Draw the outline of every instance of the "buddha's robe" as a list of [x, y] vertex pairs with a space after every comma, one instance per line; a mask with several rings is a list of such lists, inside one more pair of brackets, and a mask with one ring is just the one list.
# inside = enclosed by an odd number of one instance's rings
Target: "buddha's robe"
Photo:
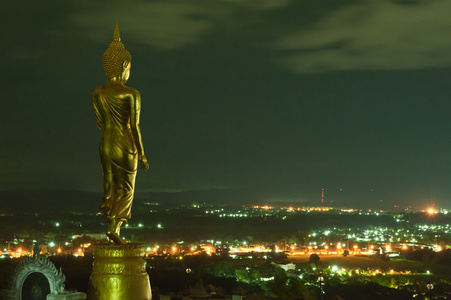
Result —
[[102, 133], [102, 137], [99, 149], [104, 182], [104, 196], [102, 205], [100, 207], [108, 217], [112, 218], [121, 219], [125, 221], [131, 218], [131, 207], [134, 195], [134, 190], [138, 161], [138, 152], [134, 140], [130, 122], [132, 114], [139, 114], [139, 103], [132, 106], [133, 96], [137, 91], [119, 84], [106, 84], [96, 89], [92, 96], [93, 109], [98, 126]]

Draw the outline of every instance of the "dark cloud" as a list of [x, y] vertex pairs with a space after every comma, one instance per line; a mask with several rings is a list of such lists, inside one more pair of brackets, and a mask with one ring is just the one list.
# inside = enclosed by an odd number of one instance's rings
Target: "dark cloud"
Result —
[[0, 189], [58, 188], [101, 191], [101, 174], [97, 150], [100, 137], [92, 112], [90, 93], [105, 81], [100, 57], [111, 40], [115, 21], [119, 22], [123, 42], [133, 56], [132, 73], [128, 84], [142, 93], [141, 124], [144, 142], [151, 165], [149, 172], [139, 174], [136, 187], [140, 191], [183, 191], [213, 189], [251, 190], [264, 199], [318, 200], [322, 188], [326, 188], [329, 199], [340, 201], [421, 201], [432, 195], [439, 200], [446, 201], [448, 173], [446, 167], [451, 163], [447, 153], [451, 140], [448, 136], [449, 79], [448, 4], [442, 1], [429, 1], [408, 5], [385, 1], [235, 1], [148, 1], [108, 2], [101, 1], [59, 2], [29, 2], [28, 6], [12, 2], [1, 2], [0, 36], [5, 46], [0, 49], [6, 71], [0, 73], [3, 88], [0, 124]]
[[[219, 25], [230, 30], [237, 29], [250, 21], [248, 17], [259, 12], [280, 8], [286, 6], [289, 1], [272, 1], [268, 0], [254, 1], [217, 1], [213, 3], [209, 1], [180, 1], [137, 1], [124, 3], [116, 2], [95, 11], [88, 10], [73, 16], [74, 22], [82, 28], [93, 41], [103, 43], [105, 32], [111, 31], [112, 25], [117, 21], [121, 26], [124, 35], [138, 43], [164, 49], [174, 49], [186, 46], [200, 41], [206, 34], [211, 32]], [[250, 15], [243, 18], [243, 13]]]
[[451, 43], [447, 36], [451, 26], [451, 20], [446, 17], [446, 12], [451, 9], [451, 3], [443, 1], [432, 1], [422, 2], [422, 5], [406, 6], [400, 6], [395, 2], [385, 1], [367, 1], [345, 6], [339, 9], [305, 28], [300, 28], [297, 32], [284, 35], [274, 43], [275, 49], [284, 50], [286, 54], [276, 60], [295, 72], [306, 73], [340, 70], [405, 70], [448, 67], [451, 63], [451, 59], [448, 54], [451, 50]]

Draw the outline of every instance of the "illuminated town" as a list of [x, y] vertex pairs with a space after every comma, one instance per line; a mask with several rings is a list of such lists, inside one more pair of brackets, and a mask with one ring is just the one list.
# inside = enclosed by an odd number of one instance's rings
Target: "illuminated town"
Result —
[[[419, 215], [426, 216], [426, 220], [434, 220], [437, 216], [446, 217], [449, 211], [429, 209], [416, 213], [398, 213], [379, 211], [348, 209], [335, 209], [331, 207], [297, 207], [245, 206], [238, 208], [218, 208], [193, 205], [184, 209], [187, 214], [191, 213], [198, 218], [222, 219], [271, 218], [275, 220], [285, 220], [306, 215], [332, 215], [356, 217], [383, 217], [392, 219], [396, 225], [391, 227], [378, 227], [370, 226], [347, 228], [334, 227], [330, 228], [317, 228], [297, 237], [294, 235], [286, 240], [282, 235], [278, 241], [262, 240], [257, 244], [250, 239], [238, 240], [214, 240], [206, 236], [202, 241], [191, 241], [186, 243], [179, 241], [167, 242], [163, 246], [156, 243], [147, 245], [148, 256], [163, 253], [192, 255], [202, 253], [215, 254], [218, 249], [222, 249], [226, 244], [229, 254], [233, 257], [252, 252], [254, 253], [281, 252], [291, 255], [309, 255], [313, 253], [324, 255], [332, 255], [341, 254], [346, 248], [352, 254], [360, 254], [367, 255], [388, 253], [394, 255], [393, 251], [422, 249], [427, 248], [437, 252], [451, 247], [450, 224], [423, 224], [410, 221], [411, 217]], [[80, 242], [84, 237], [96, 241], [106, 240], [106, 235], [99, 233], [89, 232], [81, 229], [85, 227], [82, 223], [75, 221], [71, 224], [80, 229], [76, 234], [70, 234], [63, 229], [61, 222], [50, 220], [44, 223], [50, 232], [39, 242], [46, 248], [42, 251], [52, 255], [60, 253], [80, 255], [89, 250], [92, 243], [84, 243]], [[2, 255], [17, 257], [30, 254], [32, 250], [30, 246], [38, 241], [18, 232], [9, 240], [3, 240]], [[171, 224], [152, 224], [141, 222], [124, 225], [124, 235], [129, 231], [164, 230]], [[56, 238], [57, 231], [65, 238]], [[150, 210], [150, 214], [158, 212], [155, 210]], [[176, 212], [182, 208], [174, 208]], [[165, 208], [166, 213], [171, 210]]]
[[[416, 212], [392, 212], [318, 206], [297, 207], [280, 205], [252, 206], [221, 206], [192, 204], [187, 206], [165, 206], [158, 203], [145, 203], [138, 206], [135, 221], [124, 226], [122, 234], [133, 242], [145, 243], [148, 267], [158, 269], [157, 265], [163, 260], [185, 265], [197, 257], [209, 257], [224, 260], [234, 265], [234, 271], [221, 273], [220, 277], [232, 278], [252, 289], [269, 291], [267, 285], [275, 281], [274, 275], [264, 273], [260, 268], [269, 263], [285, 271], [288, 277], [294, 276], [305, 286], [310, 286], [314, 291], [319, 283], [312, 279], [320, 273], [325, 283], [323, 292], [320, 282], [321, 293], [329, 291], [328, 284], [334, 280], [342, 284], [355, 277], [366, 282], [376, 282], [381, 286], [398, 291], [408, 291], [411, 298], [427, 296], [426, 283], [433, 282], [444, 290], [435, 289], [436, 296], [448, 296], [445, 271], [437, 262], [449, 260], [451, 243], [450, 222], [451, 217], [447, 210], [431, 208]], [[1, 258], [7, 260], [32, 255], [34, 245], [39, 244], [43, 254], [52, 258], [72, 256], [79, 259], [92, 258], [93, 245], [106, 242], [106, 236], [96, 227], [100, 216], [96, 214], [83, 214], [77, 213], [73, 219], [62, 222], [51, 216], [34, 215], [36, 232], [31, 230], [11, 232], [8, 239], [2, 238]], [[10, 220], [13, 229], [14, 215], [8, 214], [1, 217]], [[229, 228], [224, 224], [233, 224], [243, 229]], [[258, 277], [251, 277], [252, 272], [258, 272]], [[37, 235], [38, 230], [47, 234]], [[420, 281], [418, 288], [412, 285]], [[329, 226], [331, 222], [336, 226]]]

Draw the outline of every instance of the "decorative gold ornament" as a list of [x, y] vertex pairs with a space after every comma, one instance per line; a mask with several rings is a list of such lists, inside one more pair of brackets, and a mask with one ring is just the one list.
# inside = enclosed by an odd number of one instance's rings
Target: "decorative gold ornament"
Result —
[[127, 87], [123, 84], [129, 79], [131, 65], [130, 61], [131, 57], [120, 41], [119, 30], [116, 22], [114, 40], [103, 56], [104, 64], [108, 83], [97, 88], [92, 95], [93, 108], [97, 124], [102, 134], [99, 150], [103, 176], [104, 197], [100, 208], [106, 216], [108, 221], [108, 229], [106, 233], [112, 242], [123, 245], [127, 241], [120, 239], [120, 226], [131, 217], [131, 208], [133, 200], [138, 161], [140, 161], [142, 169], [147, 170], [149, 166], [144, 151], [139, 123], [141, 104], [141, 96], [137, 90]]

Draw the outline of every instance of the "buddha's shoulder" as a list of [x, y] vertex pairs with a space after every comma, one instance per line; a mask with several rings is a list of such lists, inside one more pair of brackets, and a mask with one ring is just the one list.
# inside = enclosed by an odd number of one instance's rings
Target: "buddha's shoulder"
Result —
[[133, 88], [125, 86], [122, 86], [126, 92], [127, 93], [135, 96], [139, 96], [140, 95], [139, 91]]
[[93, 91], [92, 96], [93, 98], [100, 97], [103, 95], [114, 96], [140, 96], [140, 95], [139, 91], [133, 88], [129, 87], [119, 84], [107, 84], [100, 86]]
[[93, 96], [97, 95], [101, 93], [102, 89], [103, 86], [100, 86], [98, 87], [93, 91], [92, 96]]

